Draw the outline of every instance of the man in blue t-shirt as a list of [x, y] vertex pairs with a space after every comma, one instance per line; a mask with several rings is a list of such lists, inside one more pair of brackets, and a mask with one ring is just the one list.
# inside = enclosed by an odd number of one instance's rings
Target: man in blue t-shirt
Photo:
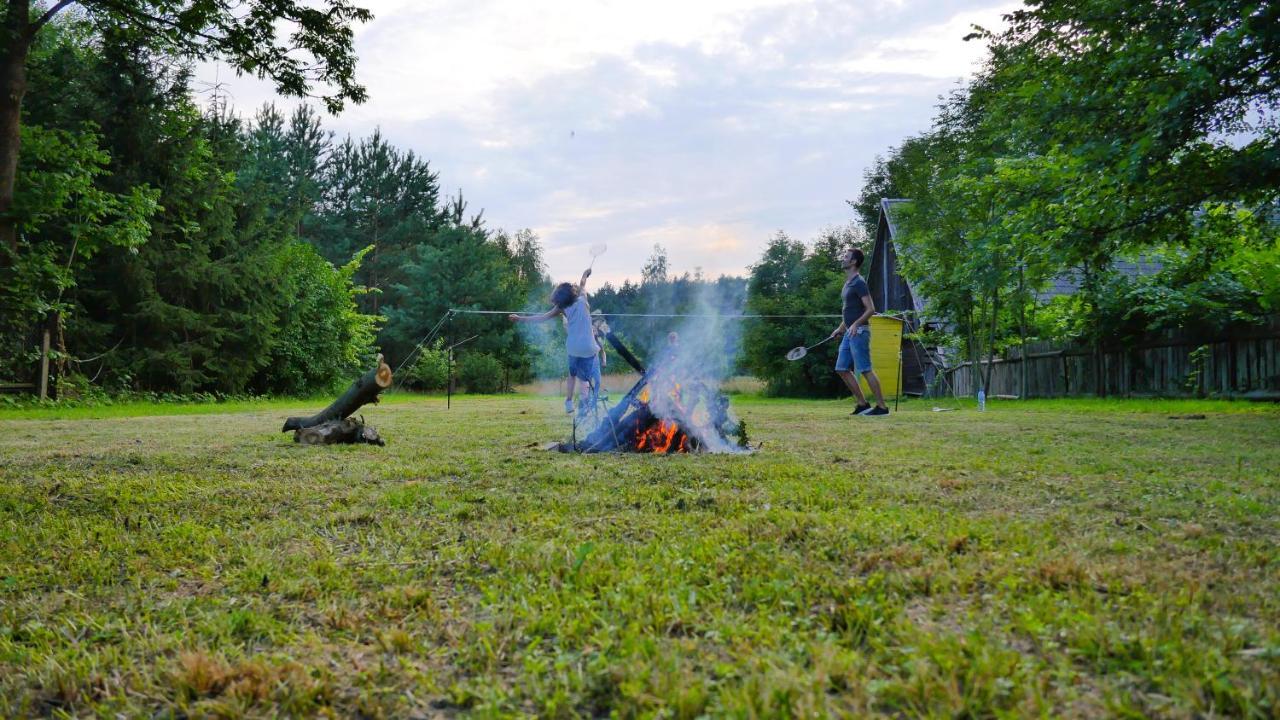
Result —
[[[871, 366], [869, 318], [876, 313], [867, 284], [860, 274], [860, 267], [864, 260], [864, 253], [856, 247], [843, 252], [840, 257], [840, 266], [845, 270], [847, 278], [842, 290], [842, 322], [831, 334], [832, 338], [843, 334], [835, 367], [836, 372], [849, 388], [858, 401], [852, 415], [879, 416], [889, 414], [878, 378]], [[865, 398], [856, 376], [852, 369], [864, 376], [877, 401], [876, 406], [872, 407]]]

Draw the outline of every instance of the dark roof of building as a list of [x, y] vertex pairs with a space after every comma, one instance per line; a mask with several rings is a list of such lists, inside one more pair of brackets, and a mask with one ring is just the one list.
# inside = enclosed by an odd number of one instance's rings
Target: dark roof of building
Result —
[[882, 198], [880, 202], [881, 213], [888, 226], [891, 237], [897, 234], [898, 230], [898, 226], [894, 219], [893, 208], [897, 205], [910, 201], [906, 199]]
[[[1082, 272], [1076, 268], [1064, 272], [1053, 278], [1048, 286], [1037, 295], [1040, 300], [1048, 300], [1055, 297], [1072, 295], [1079, 291], [1082, 281]], [[1111, 269], [1118, 274], [1130, 279], [1153, 275], [1159, 272], [1163, 267], [1161, 263], [1142, 258], [1135, 261], [1119, 260], [1112, 263]]]
[[[892, 242], [894, 237], [898, 232], [899, 226], [894, 217], [894, 207], [910, 201], [908, 199], [892, 198], [882, 198], [880, 202], [880, 220], [889, 228], [885, 243]], [[895, 268], [894, 272], [898, 274], [906, 284], [907, 290], [910, 295], [914, 311], [921, 314], [924, 310], [924, 301], [917, 292], [912, 281]], [[907, 249], [895, 246], [895, 250], [900, 253]]]

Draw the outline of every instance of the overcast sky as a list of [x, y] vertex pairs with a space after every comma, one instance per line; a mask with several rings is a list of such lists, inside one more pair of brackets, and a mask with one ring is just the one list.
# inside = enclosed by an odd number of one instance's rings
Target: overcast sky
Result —
[[[667, 247], [673, 272], [701, 270], [709, 276], [744, 273], [776, 230], [807, 241], [824, 228], [854, 219], [847, 204], [859, 191], [863, 171], [879, 153], [928, 127], [938, 98], [968, 76], [984, 54], [981, 44], [961, 40], [973, 24], [999, 28], [1001, 14], [1016, 6], [1008, 1], [644, 0], [617, 1], [439, 0], [363, 0], [376, 19], [357, 30], [358, 78], [369, 90], [369, 101], [325, 122], [340, 135], [366, 136], [379, 126], [392, 143], [428, 158], [447, 194], [461, 189], [473, 210], [483, 208], [489, 228], [532, 228], [543, 241], [551, 275], [558, 280], [575, 278], [589, 260], [588, 248], [603, 241], [609, 249], [595, 264], [598, 280], [636, 279], [655, 242]], [[236, 107], [245, 114], [274, 97], [267, 84], [210, 65], [198, 68], [198, 80], [224, 82]]]

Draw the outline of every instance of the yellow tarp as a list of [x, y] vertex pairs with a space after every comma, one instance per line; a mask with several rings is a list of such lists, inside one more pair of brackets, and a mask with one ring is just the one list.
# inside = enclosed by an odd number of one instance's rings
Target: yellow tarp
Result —
[[[900, 355], [902, 331], [902, 322], [893, 317], [877, 315], [870, 318], [871, 340], [870, 348], [872, 367], [880, 382], [883, 395], [887, 398], [896, 396], [898, 391]], [[859, 380], [865, 392], [870, 393], [864, 378], [859, 374]], [[868, 398], [874, 402], [874, 397], [868, 394]]]

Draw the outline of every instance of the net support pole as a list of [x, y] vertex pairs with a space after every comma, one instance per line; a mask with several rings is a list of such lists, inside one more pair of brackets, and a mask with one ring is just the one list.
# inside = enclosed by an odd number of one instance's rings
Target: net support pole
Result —
[[452, 324], [453, 312], [450, 311], [447, 318], [446, 341], [449, 345], [447, 357], [447, 378], [446, 382], [447, 390], [447, 409], [451, 409], [451, 400], [453, 381], [453, 357], [452, 334]]
[[903, 389], [903, 354], [901, 348], [901, 340], [898, 355], [898, 379], [895, 396], [895, 400], [894, 413], [898, 411], [899, 402]]

